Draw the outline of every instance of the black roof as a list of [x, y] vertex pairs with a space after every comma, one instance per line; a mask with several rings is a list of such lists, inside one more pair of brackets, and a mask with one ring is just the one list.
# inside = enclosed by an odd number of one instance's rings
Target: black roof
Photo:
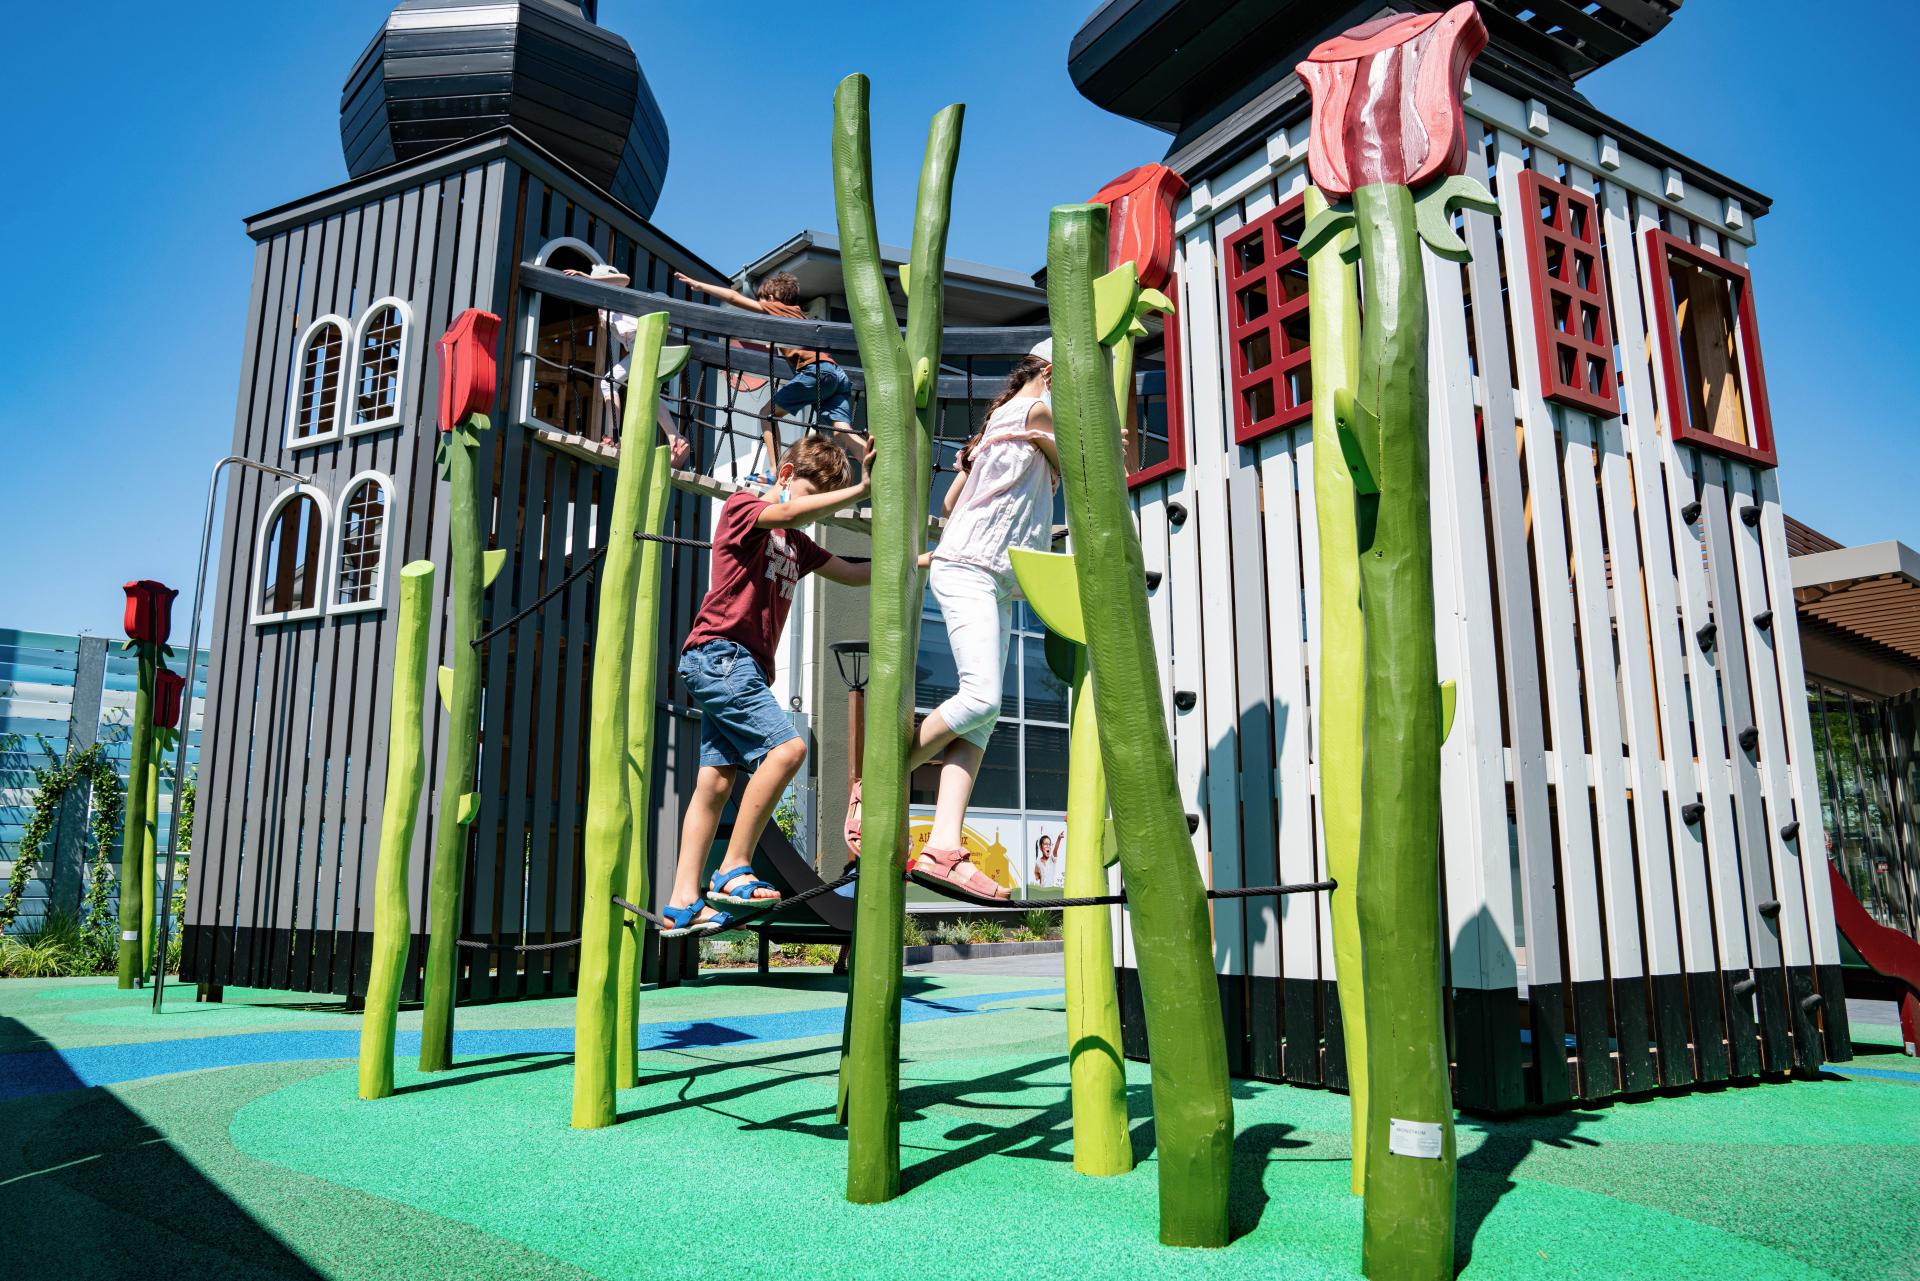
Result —
[[[1070, 75], [1082, 95], [1106, 110], [1176, 134], [1252, 81], [1279, 78], [1324, 38], [1386, 11], [1430, 11], [1450, 7], [1446, 0], [1105, 0], [1075, 35], [1067, 56]], [[1526, 64], [1536, 73], [1566, 84], [1637, 47], [1665, 27], [1682, 0], [1477, 0], [1499, 55]]]

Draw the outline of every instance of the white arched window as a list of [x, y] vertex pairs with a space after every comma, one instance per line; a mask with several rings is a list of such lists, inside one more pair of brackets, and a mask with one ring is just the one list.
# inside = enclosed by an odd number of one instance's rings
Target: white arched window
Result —
[[351, 478], [343, 491], [337, 522], [337, 545], [332, 593], [327, 603], [328, 612], [337, 613], [379, 609], [383, 607], [387, 577], [388, 548], [398, 516], [392, 480], [380, 472], [366, 471]]
[[321, 500], [312, 492], [296, 485], [273, 501], [262, 523], [255, 556], [252, 598], [254, 623], [268, 623], [315, 617], [322, 613], [321, 578], [327, 555], [327, 512]]
[[354, 330], [346, 421], [348, 434], [375, 431], [399, 424], [411, 343], [412, 317], [409, 305], [395, 296], [378, 299], [363, 313]]
[[295, 349], [292, 392], [287, 437], [289, 448], [299, 448], [339, 438], [345, 367], [348, 353], [349, 327], [344, 317], [328, 315], [316, 319], [303, 333]]
[[[597, 309], [547, 296], [531, 295], [521, 329], [524, 336], [522, 354], [529, 371], [522, 381], [521, 421], [528, 425], [554, 428], [571, 434], [596, 436], [601, 406], [596, 375], [604, 371], [600, 345], [605, 336]], [[534, 262], [557, 270], [574, 269], [583, 272], [604, 261], [600, 253], [581, 240], [566, 236], [544, 244]]]

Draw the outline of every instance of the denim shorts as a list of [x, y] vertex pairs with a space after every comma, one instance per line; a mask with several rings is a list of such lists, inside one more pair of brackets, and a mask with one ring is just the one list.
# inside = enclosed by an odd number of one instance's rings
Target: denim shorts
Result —
[[789, 414], [817, 406], [817, 421], [852, 424], [850, 385], [849, 377], [832, 360], [817, 360], [799, 372], [773, 395], [773, 403]]
[[771, 692], [766, 677], [751, 653], [742, 644], [717, 638], [682, 652], [677, 669], [702, 714], [700, 765], [719, 767], [752, 767], [773, 748], [799, 736], [790, 719]]

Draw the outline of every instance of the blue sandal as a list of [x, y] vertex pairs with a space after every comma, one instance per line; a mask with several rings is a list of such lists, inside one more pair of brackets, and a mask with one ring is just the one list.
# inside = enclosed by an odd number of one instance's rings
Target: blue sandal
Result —
[[[779, 901], [778, 897], [757, 899], [752, 897], [754, 891], [763, 888], [777, 891], [777, 887], [753, 877], [751, 866], [743, 866], [727, 871], [716, 871], [711, 878], [706, 900], [711, 905], [741, 908], [760, 908], [770, 906]], [[744, 884], [739, 883], [743, 877], [748, 878]]]
[[728, 914], [720, 912], [705, 920], [698, 920], [699, 913], [706, 909], [707, 904], [697, 903], [684, 907], [662, 906], [661, 915], [673, 922], [673, 928], [660, 931], [661, 938], [675, 938], [716, 933], [726, 928], [730, 921]]

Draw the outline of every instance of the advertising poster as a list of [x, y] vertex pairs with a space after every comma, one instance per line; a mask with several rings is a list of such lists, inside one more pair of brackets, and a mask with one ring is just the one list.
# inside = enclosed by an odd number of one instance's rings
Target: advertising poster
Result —
[[[1008, 891], [1010, 901], [1060, 896], [1064, 873], [1065, 815], [1035, 812], [971, 810], [962, 831], [963, 844], [975, 865]], [[910, 810], [909, 859], [916, 858], [931, 834], [933, 808], [916, 806]], [[910, 903], [941, 904], [960, 910], [967, 906], [910, 882], [905, 893]]]

